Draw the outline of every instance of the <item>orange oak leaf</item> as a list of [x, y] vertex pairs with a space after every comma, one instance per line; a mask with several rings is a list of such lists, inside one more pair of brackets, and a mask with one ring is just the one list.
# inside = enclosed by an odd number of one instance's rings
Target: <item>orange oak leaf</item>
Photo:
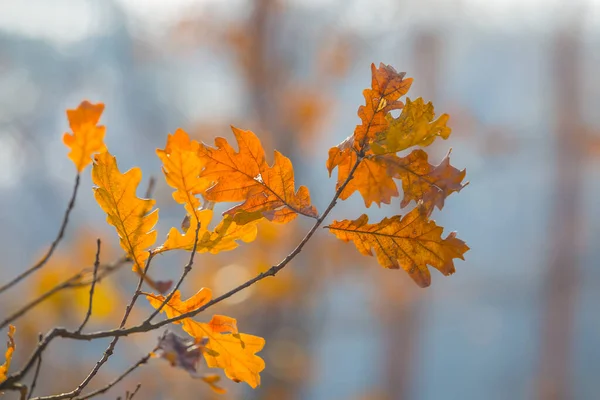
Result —
[[400, 207], [405, 208], [413, 199], [417, 204], [421, 200], [429, 215], [434, 208], [443, 209], [445, 198], [454, 192], [458, 192], [467, 185], [462, 183], [466, 173], [465, 168], [461, 171], [450, 165], [450, 151], [438, 166], [434, 166], [428, 163], [428, 156], [425, 151], [417, 149], [404, 158], [384, 156], [378, 156], [373, 158], [387, 165], [389, 174], [398, 179], [402, 179], [403, 197]]
[[[175, 322], [182, 325], [183, 329], [198, 342], [208, 339], [204, 347], [203, 354], [208, 366], [212, 368], [220, 368], [224, 369], [226, 376], [237, 382], [244, 381], [254, 388], [260, 385], [260, 373], [265, 367], [264, 360], [255, 354], [264, 348], [264, 338], [237, 332], [237, 320], [229, 317], [215, 315], [209, 323], [202, 323], [188, 318]], [[204, 288], [191, 298], [182, 302], [178, 290], [174, 296], [162, 309], [169, 319], [198, 308], [210, 300], [210, 290]], [[155, 295], [148, 295], [147, 297], [150, 303], [154, 308], [158, 308], [165, 300], [165, 296]]]
[[200, 145], [197, 141], [191, 140], [186, 132], [181, 129], [177, 129], [173, 135], [168, 135], [166, 144], [164, 149], [157, 149], [156, 151], [163, 164], [163, 170], [167, 183], [176, 190], [173, 194], [173, 198], [180, 204], [190, 204], [194, 210], [200, 207], [200, 201], [196, 196], [203, 193], [210, 186], [211, 182], [200, 177], [201, 172], [206, 162], [199, 156], [198, 152]]
[[437, 268], [443, 275], [449, 275], [455, 272], [453, 258], [464, 259], [463, 254], [470, 249], [463, 241], [457, 238], [455, 232], [450, 233], [445, 239], [441, 238], [443, 228], [436, 225], [434, 221], [428, 220], [422, 207], [418, 206], [402, 218], [398, 215], [391, 218], [384, 218], [380, 223], [368, 224], [368, 217], [364, 214], [356, 220], [334, 221], [328, 228], [336, 237], [347, 242], [353, 241], [357, 249], [364, 255], [373, 255], [373, 249], [378, 262], [385, 268], [396, 269], [403, 268], [420, 287], [428, 287], [431, 282], [431, 277], [427, 265]]
[[71, 109], [67, 110], [67, 115], [72, 133], [65, 133], [63, 137], [63, 143], [71, 149], [68, 156], [73, 162], [79, 172], [83, 171], [87, 165], [92, 162], [91, 156], [95, 153], [106, 152], [106, 147], [104, 143], [105, 127], [97, 125], [104, 109], [104, 103], [92, 104], [88, 101], [84, 101], [75, 109]]
[[405, 78], [405, 72], [398, 73], [392, 66], [381, 64], [377, 69], [373, 63], [371, 66], [372, 74], [372, 81], [371, 88], [363, 91], [366, 103], [365, 105], [359, 107], [358, 114], [362, 123], [356, 127], [354, 134], [355, 147], [359, 150], [372, 140], [379, 134], [387, 129], [389, 124], [385, 116], [392, 110], [403, 108], [403, 104], [399, 99], [407, 93], [413, 82], [413, 78]]
[[[154, 251], [158, 253], [173, 250], [183, 250], [192, 251], [194, 247], [194, 240], [196, 231], [199, 223], [201, 228], [198, 231], [198, 236], [196, 252], [201, 253], [209, 252], [215, 254], [224, 251], [232, 250], [238, 247], [240, 241], [248, 243], [254, 241], [257, 235], [257, 220], [241, 225], [237, 224], [231, 216], [225, 216], [221, 222], [217, 225], [213, 231], [207, 229], [213, 217], [213, 211], [209, 209], [196, 211], [197, 219], [192, 217], [187, 219], [189, 224], [182, 234], [177, 228], [171, 228], [164, 244]], [[194, 211], [188, 203], [185, 207], [189, 215]]]
[[[115, 227], [120, 238], [120, 246], [133, 261], [133, 270], [141, 274], [145, 266], [145, 262], [149, 256], [148, 248], [154, 244], [158, 233], [153, 229], [158, 220], [158, 208], [150, 212], [155, 203], [154, 199], [141, 199], [136, 196], [136, 190], [142, 178], [141, 170], [136, 167], [124, 173], [119, 172], [115, 156], [105, 152], [94, 156], [94, 163], [92, 169], [92, 178], [94, 185], [94, 195], [97, 202], [107, 215], [107, 222]], [[162, 292], [168, 290], [170, 282], [155, 282], [145, 275], [146, 282], [154, 288]]]
[[[359, 107], [358, 114], [361, 120], [361, 124], [356, 126], [354, 134], [338, 145], [330, 149], [327, 165], [330, 177], [334, 168], [338, 167], [338, 174], [336, 187], [338, 188], [346, 181], [353, 166], [357, 161], [359, 153], [364, 156], [369, 152], [370, 144], [389, 129], [390, 121], [388, 117], [390, 111], [403, 108], [404, 104], [399, 99], [409, 91], [413, 78], [405, 78], [405, 72], [397, 73], [393, 67], [382, 64], [377, 68], [371, 64], [372, 78], [371, 88], [363, 91], [366, 104]], [[364, 186], [360, 193], [366, 194], [365, 203], [369, 206], [373, 201], [379, 205], [381, 201], [388, 203], [385, 199], [393, 195], [389, 181], [379, 178], [378, 182], [383, 182], [387, 188], [382, 188], [382, 200], [376, 199], [372, 190], [366, 186], [373, 182], [371, 178], [361, 183], [355, 182], [346, 186], [340, 197], [343, 201], [362, 186]], [[363, 176], [370, 176], [367, 166], [362, 166]]]
[[[385, 163], [383, 157], [380, 159], [374, 159], [366, 158], [361, 161], [356, 170], [353, 177], [341, 193], [340, 198], [344, 200], [351, 196], [357, 189], [361, 194], [367, 208], [374, 202], [378, 205], [382, 202], [386, 204], [390, 203], [392, 197], [396, 197], [399, 195], [396, 184], [392, 178]], [[351, 159], [353, 164], [356, 161], [355, 154]]]
[[270, 167], [266, 161], [264, 149], [255, 134], [251, 132], [231, 127], [240, 149], [237, 153], [224, 138], [215, 138], [215, 148], [200, 144], [199, 155], [206, 160], [206, 165], [200, 176], [215, 183], [206, 191], [205, 196], [207, 200], [219, 202], [234, 202], [243, 201], [243, 203], [225, 212], [224, 215], [234, 215], [239, 212], [245, 213], [244, 217], [235, 220], [239, 223], [246, 223], [264, 217], [274, 222], [285, 223], [291, 221], [299, 214], [313, 217], [317, 217], [317, 211], [311, 203], [308, 189], [302, 186], [295, 192], [294, 172], [291, 161], [280, 153], [275, 151], [274, 165]]
[[446, 125], [449, 118], [448, 114], [443, 114], [434, 120], [435, 115], [433, 106], [431, 102], [425, 104], [422, 98], [417, 98], [414, 102], [407, 98], [405, 107], [403, 108], [400, 116], [396, 119], [389, 116], [389, 128], [378, 139], [372, 146], [374, 153], [379, 154], [384, 154], [395, 153], [416, 145], [424, 147], [429, 145], [434, 141], [437, 136], [447, 140], [452, 130]]
[[9, 370], [13, 355], [16, 346], [15, 345], [14, 336], [16, 329], [14, 325], [9, 325], [7, 347], [5, 354], [5, 363], [0, 366], [0, 383], [7, 379], [8, 370]]

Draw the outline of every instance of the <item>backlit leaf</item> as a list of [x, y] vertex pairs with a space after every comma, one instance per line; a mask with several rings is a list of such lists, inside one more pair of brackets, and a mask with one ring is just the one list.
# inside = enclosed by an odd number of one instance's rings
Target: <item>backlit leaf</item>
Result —
[[67, 115], [72, 133], [65, 133], [63, 137], [64, 144], [70, 148], [69, 157], [73, 162], [80, 173], [86, 166], [92, 162], [91, 155], [106, 151], [106, 147], [104, 143], [105, 127], [97, 125], [104, 109], [104, 103], [92, 104], [88, 101], [84, 101], [75, 109], [71, 109], [67, 110]]
[[200, 156], [207, 161], [201, 177], [215, 183], [205, 192], [205, 199], [220, 202], [236, 202], [243, 201], [243, 203], [225, 212], [225, 215], [233, 215], [242, 211], [246, 213], [246, 217], [237, 220], [238, 223], [249, 222], [264, 217], [274, 222], [284, 223], [292, 220], [299, 214], [316, 217], [318, 212], [311, 204], [309, 190], [302, 185], [296, 192], [293, 167], [290, 160], [275, 150], [275, 160], [273, 166], [269, 166], [265, 158], [265, 153], [259, 140], [253, 132], [231, 127], [238, 143], [239, 149], [237, 153], [224, 138], [215, 138], [216, 149], [201, 143], [199, 152]]
[[[171, 228], [168, 234], [167, 239], [163, 245], [156, 249], [156, 253], [174, 250], [182, 250], [193, 251], [195, 234], [199, 221], [200, 227], [198, 234], [198, 238], [196, 252], [201, 253], [209, 252], [215, 254], [224, 251], [232, 250], [238, 247], [238, 241], [247, 242], [251, 242], [256, 238], [258, 220], [252, 221], [243, 225], [237, 224], [229, 214], [217, 225], [213, 231], [207, 230], [213, 216], [213, 210], [204, 210], [196, 211], [198, 222], [195, 217], [188, 218], [189, 225], [183, 234], [175, 228]], [[193, 212], [188, 204], [185, 207], [188, 213]]]
[[[208, 366], [212, 368], [223, 368], [228, 378], [237, 382], [244, 381], [254, 388], [260, 385], [260, 373], [265, 367], [264, 360], [255, 354], [264, 348], [264, 338], [237, 332], [237, 320], [223, 316], [214, 316], [210, 323], [201, 323], [188, 318], [175, 322], [182, 325], [183, 329], [198, 341], [208, 338], [203, 353]], [[205, 295], [210, 295], [210, 290], [202, 289], [195, 295], [182, 303], [178, 290], [168, 303], [162, 309], [169, 319], [198, 308], [206, 301]], [[153, 307], [158, 308], [165, 300], [165, 296], [155, 295], [147, 295], [148, 300]]]
[[468, 184], [462, 184], [466, 172], [463, 168], [462, 172], [450, 165], [449, 152], [439, 165], [435, 166], [428, 163], [428, 154], [418, 148], [405, 157], [401, 158], [394, 156], [378, 156], [373, 159], [386, 165], [390, 174], [395, 178], [401, 179], [404, 195], [400, 207], [406, 207], [412, 199], [416, 202], [422, 201], [429, 215], [435, 206], [441, 210], [445, 200], [451, 193], [459, 191]]
[[356, 220], [335, 221], [328, 227], [331, 232], [340, 239], [346, 241], [353, 241], [357, 249], [364, 255], [373, 255], [373, 250], [380, 265], [386, 268], [396, 269], [401, 268], [408, 272], [419, 286], [426, 287], [431, 284], [431, 277], [427, 265], [437, 268], [443, 275], [449, 275], [455, 272], [453, 258], [464, 259], [463, 254], [470, 249], [463, 241], [457, 238], [455, 232], [450, 233], [445, 239], [441, 238], [443, 228], [436, 225], [434, 221], [428, 220], [422, 207], [417, 207], [402, 218], [398, 215], [391, 218], [384, 218], [380, 223], [368, 224], [368, 217], [364, 214]]
[[211, 182], [200, 177], [201, 172], [204, 167], [204, 160], [199, 156], [198, 151], [200, 146], [198, 142], [190, 139], [186, 132], [179, 128], [173, 135], [169, 134], [167, 138], [167, 142], [164, 149], [157, 149], [157, 154], [163, 164], [163, 171], [165, 175], [167, 183], [177, 190], [173, 193], [173, 197], [179, 204], [190, 204], [194, 210], [200, 207], [200, 201], [195, 196], [201, 194], [210, 186]]
[[[358, 110], [363, 124], [357, 126], [353, 135], [337, 146], [330, 149], [327, 166], [330, 176], [334, 168], [338, 168], [337, 185], [338, 189], [347, 179], [354, 165], [360, 160], [353, 176], [340, 195], [340, 199], [345, 200], [358, 190], [368, 208], [373, 203], [378, 205], [390, 203], [392, 198], [400, 195], [394, 179], [401, 179], [404, 196], [401, 204], [404, 208], [411, 200], [422, 201], [430, 213], [435, 205], [441, 209], [447, 196], [461, 189], [465, 171], [460, 171], [450, 165], [447, 157], [437, 168], [428, 164], [426, 152], [416, 151], [403, 158], [398, 157], [395, 153], [414, 146], [429, 146], [437, 136], [447, 140], [452, 130], [446, 125], [449, 117], [446, 113], [435, 119], [434, 109], [431, 103], [425, 104], [421, 97], [413, 101], [407, 98], [405, 106], [399, 99], [402, 95], [406, 94], [412, 80], [404, 78], [404, 73], [397, 73], [393, 68], [382, 65], [377, 69], [372, 66], [372, 88], [364, 91], [367, 104]], [[393, 118], [390, 111], [396, 109], [402, 109], [399, 118]]]
[[5, 353], [5, 363], [2, 365], [0, 365], [0, 383], [7, 379], [8, 370], [9, 370], [15, 348], [14, 336], [16, 329], [13, 325], [9, 325], [8, 334], [7, 349]]
[[[123, 174], [119, 171], [116, 160], [110, 153], [106, 152], [95, 156], [92, 171], [92, 180], [95, 185], [94, 194], [97, 202], [107, 215], [107, 222], [115, 227], [120, 238], [120, 244], [122, 248], [134, 262], [133, 269], [140, 274], [149, 255], [148, 250], [156, 241], [157, 232], [153, 229], [158, 220], [158, 209], [150, 212], [155, 203], [153, 199], [141, 199], [136, 196], [136, 191], [142, 177], [141, 169], [133, 168]], [[146, 281], [152, 286], [162, 291], [166, 290], [162, 282], [153, 282], [147, 277]]]

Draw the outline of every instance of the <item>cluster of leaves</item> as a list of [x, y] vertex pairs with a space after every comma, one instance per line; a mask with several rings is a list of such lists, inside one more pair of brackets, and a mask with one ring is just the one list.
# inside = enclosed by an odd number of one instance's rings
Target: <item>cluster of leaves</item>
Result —
[[[450, 165], [449, 153], [439, 165], [433, 166], [428, 163], [427, 153], [417, 148], [405, 157], [399, 157], [397, 153], [416, 146], [424, 147], [430, 145], [438, 137], [448, 139], [451, 129], [445, 125], [450, 117], [445, 113], [434, 120], [434, 108], [430, 102], [426, 104], [421, 97], [413, 101], [407, 98], [405, 104], [399, 99], [408, 92], [413, 80], [405, 77], [405, 73], [397, 73], [393, 67], [382, 64], [378, 69], [372, 64], [372, 87], [363, 92], [366, 102], [358, 111], [361, 122], [351, 136], [337, 146], [330, 149], [327, 165], [330, 174], [338, 167], [337, 187], [340, 188], [353, 174], [353, 177], [341, 192], [340, 199], [345, 200], [357, 191], [361, 194], [367, 208], [372, 204], [389, 204], [392, 198], [400, 195], [394, 179], [402, 180], [403, 197], [401, 207], [406, 207], [413, 199], [418, 206], [402, 218], [398, 215], [373, 224], [368, 224], [368, 217], [364, 214], [355, 220], [335, 221], [327, 228], [341, 240], [353, 242], [362, 254], [371, 255], [374, 248], [378, 262], [385, 268], [404, 268], [420, 287], [430, 286], [431, 278], [427, 265], [432, 266], [447, 276], [455, 272], [453, 258], [463, 259], [463, 255], [469, 248], [451, 232], [445, 239], [440, 238], [443, 230], [428, 218], [435, 207], [442, 209], [446, 197], [464, 187], [465, 170], [460, 171]], [[390, 111], [402, 109], [398, 119], [392, 116]]]
[[[443, 114], [435, 120], [433, 106], [421, 99], [401, 101], [413, 80], [383, 64], [377, 68], [372, 64], [372, 85], [363, 92], [366, 102], [358, 111], [361, 122], [350, 137], [329, 151], [327, 166], [330, 174], [338, 168], [337, 190], [327, 209], [320, 215], [312, 204], [309, 191], [305, 186], [296, 187], [292, 162], [276, 150], [272, 166], [268, 163], [261, 142], [253, 132], [232, 127], [238, 151], [225, 138], [216, 138], [214, 147], [194, 140], [181, 128], [168, 135], [164, 149], [157, 150], [167, 184], [174, 188], [173, 199], [184, 207], [185, 217], [180, 229], [172, 227], [162, 244], [157, 244], [158, 235], [154, 228], [160, 216], [154, 200], [139, 198], [136, 193], [143, 174], [138, 167], [122, 173], [104, 143], [105, 127], [98, 124], [105, 105], [82, 102], [77, 109], [66, 111], [72, 132], [64, 135], [64, 143], [71, 149], [69, 156], [80, 174], [91, 162], [95, 199], [106, 215], [107, 222], [115, 228], [122, 247], [140, 278], [140, 283], [121, 324], [122, 329], [144, 282], [156, 292], [144, 292], [154, 312], [137, 331], [151, 328], [150, 319], [163, 311], [172, 323], [180, 325], [191, 338], [182, 338], [172, 333], [164, 334], [152, 355], [163, 358], [197, 376], [199, 362], [203, 357], [208, 367], [223, 369], [226, 376], [235, 382], [245, 382], [254, 388], [260, 385], [260, 373], [266, 365], [257, 354], [266, 345], [263, 338], [239, 332], [236, 319], [216, 314], [206, 323], [192, 318], [208, 307], [266, 277], [274, 275], [298, 254], [330, 212], [338, 199], [345, 200], [357, 191], [362, 195], [366, 207], [390, 203], [392, 198], [400, 195], [394, 178], [402, 182], [402, 208], [414, 200], [417, 206], [404, 216], [397, 215], [369, 225], [366, 214], [354, 220], [333, 221], [327, 228], [339, 239], [352, 242], [362, 254], [375, 256], [384, 268], [403, 269], [423, 288], [431, 284], [429, 265], [448, 275], [455, 271], [453, 260], [462, 257], [469, 247], [453, 233], [442, 239], [442, 229], [430, 217], [434, 208], [442, 209], [447, 196], [462, 189], [465, 172], [452, 167], [447, 155], [438, 166], [429, 165], [427, 153], [419, 148], [402, 157], [398, 153], [417, 146], [426, 147], [439, 137], [447, 139], [451, 131], [446, 125], [449, 115]], [[215, 300], [210, 289], [201, 288], [187, 300], [183, 300], [179, 287], [192, 266], [195, 253], [217, 253], [232, 250], [241, 244], [256, 240], [259, 221], [283, 224], [293, 220], [299, 215], [314, 219], [315, 223], [300, 244], [279, 264]], [[177, 283], [153, 280], [147, 272], [154, 255], [177, 250], [190, 252], [190, 259]], [[14, 346], [12, 326], [6, 364], [0, 367], [0, 383], [6, 379]], [[214, 205], [221, 202], [236, 203], [215, 220]], [[224, 392], [216, 383], [219, 378], [215, 375], [200, 375], [218, 393]], [[89, 315], [79, 330], [68, 337], [78, 337]], [[400, 117], [394, 118], [390, 113], [401, 109]]]

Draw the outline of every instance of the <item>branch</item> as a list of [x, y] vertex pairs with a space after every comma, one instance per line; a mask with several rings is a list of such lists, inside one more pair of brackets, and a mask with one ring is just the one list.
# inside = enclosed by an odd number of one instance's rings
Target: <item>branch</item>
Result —
[[[30, 310], [50, 297], [54, 294], [65, 289], [83, 287], [88, 285], [92, 282], [80, 281], [88, 272], [88, 268], [86, 268], [61, 283], [50, 289], [15, 312], [0, 323], [0, 329], [2, 329], [26, 313]], [[100, 281], [130, 260], [126, 256], [112, 263], [100, 267], [101, 271], [97, 280]]]
[[67, 227], [70, 214], [74, 207], [77, 194], [80, 182], [80, 174], [78, 173], [76, 177], [72, 195], [64, 215], [62, 223], [58, 233], [47, 252], [37, 263], [19, 275], [9, 282], [0, 287], [0, 293], [1, 293], [18, 283], [32, 273], [44, 266], [51, 257], [63, 237]]
[[[230, 297], [240, 291], [269, 276], [274, 276], [290, 262], [302, 249], [335, 206], [340, 195], [352, 178], [364, 155], [361, 151], [358, 155], [357, 160], [351, 169], [347, 178], [339, 187], [325, 211], [318, 219], [296, 248], [278, 264], [226, 293], [210, 301], [199, 308], [175, 317], [166, 319], [153, 324], [147, 320], [141, 324], [127, 329], [121, 328], [90, 333], [81, 333], [69, 331], [64, 328], [55, 328], [48, 333], [37, 347], [23, 368], [0, 383], [0, 390], [9, 387], [22, 378], [32, 367], [37, 356], [42, 353], [51, 341], [56, 337], [68, 338], [75, 340], [90, 340], [109, 337], [117, 338], [137, 333], [148, 332], [177, 321], [192, 317]], [[57, 400], [66, 397], [48, 397], [38, 399]]]
[[78, 400], [85, 400], [96, 396], [105, 393], [131, 373], [142, 365], [147, 363], [152, 356], [152, 352], [149, 353], [132, 366], [125, 371], [118, 377], [114, 380], [105, 386], [95, 391], [91, 392], [84, 396], [79, 398]]
[[[31, 399], [32, 396], [36, 386], [40, 371], [42, 360], [42, 355], [41, 352], [38, 356], [38, 360], [31, 385], [31, 388], [28, 395], [27, 400]], [[38, 342], [42, 341], [43, 337], [42, 333], [40, 333], [39, 336]]]
[[[41, 397], [37, 397], [36, 400], [54, 400], [69, 399], [78, 396], [87, 385], [96, 375], [103, 364], [105, 364], [113, 353], [120, 336], [114, 336], [113, 339], [103, 354], [102, 358], [98, 361], [92, 370], [85, 379], [81, 382], [77, 388], [70, 392], [61, 394]], [[125, 325], [136, 301], [141, 293], [141, 288], [153, 257], [155, 253], [149, 252], [149, 256], [146, 262], [146, 264], [137, 284], [136, 290], [130, 302], [126, 308], [124, 315], [120, 324], [119, 329], [122, 329]]]
[[90, 289], [89, 294], [89, 303], [87, 312], [85, 317], [82, 323], [76, 332], [81, 332], [87, 323], [92, 313], [93, 299], [95, 286], [97, 281], [97, 273], [100, 263], [100, 259], [101, 241], [98, 237], [97, 242], [97, 250], [95, 258], [93, 274], [93, 278]]
[[126, 392], [126, 396], [125, 400], [131, 400], [136, 395], [139, 390], [141, 386], [141, 383], [138, 383], [134, 391], [130, 393], [129, 392], [129, 391]]

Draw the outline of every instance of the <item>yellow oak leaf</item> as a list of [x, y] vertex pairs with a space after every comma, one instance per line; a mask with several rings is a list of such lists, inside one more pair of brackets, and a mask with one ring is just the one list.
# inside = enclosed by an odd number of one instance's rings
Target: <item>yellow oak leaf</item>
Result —
[[167, 142], [164, 149], [157, 149], [157, 154], [163, 164], [163, 170], [167, 183], [176, 190], [173, 194], [173, 198], [180, 204], [190, 204], [194, 210], [200, 208], [200, 201], [196, 196], [203, 193], [210, 185], [210, 181], [200, 177], [201, 172], [205, 164], [204, 160], [199, 156], [198, 151], [200, 146], [198, 142], [190, 139], [187, 133], [181, 129], [177, 129], [173, 135], [169, 134], [167, 138]]
[[107, 222], [115, 227], [120, 238], [120, 244], [122, 248], [134, 262], [133, 269], [138, 272], [142, 272], [148, 255], [148, 248], [154, 244], [158, 233], [153, 229], [158, 220], [158, 209], [150, 212], [155, 203], [153, 199], [141, 199], [136, 196], [136, 190], [142, 178], [141, 170], [136, 167], [122, 174], [118, 169], [116, 158], [106, 151], [95, 156], [92, 171], [92, 180], [95, 185], [94, 194], [97, 202], [107, 215]]
[[7, 379], [8, 370], [9, 370], [15, 348], [14, 336], [16, 329], [14, 325], [9, 325], [8, 336], [7, 349], [5, 353], [5, 363], [2, 365], [0, 365], [0, 383]]
[[299, 214], [313, 217], [317, 217], [317, 211], [311, 203], [308, 189], [302, 186], [295, 192], [294, 171], [290, 160], [275, 150], [275, 158], [273, 166], [269, 166], [266, 161], [264, 149], [255, 134], [251, 132], [231, 127], [240, 149], [237, 153], [224, 138], [215, 138], [215, 148], [201, 144], [199, 154], [207, 162], [200, 176], [215, 183], [206, 191], [205, 196], [206, 200], [221, 202], [236, 202], [243, 201], [243, 203], [225, 212], [225, 215], [234, 215], [239, 212], [248, 213], [245, 217], [237, 220], [238, 223], [248, 222], [264, 217], [274, 222], [285, 223], [291, 221]]
[[443, 228], [436, 225], [434, 221], [428, 220], [422, 207], [418, 206], [402, 218], [398, 215], [391, 218], [384, 218], [380, 223], [368, 224], [368, 217], [364, 214], [356, 220], [335, 221], [327, 227], [338, 238], [347, 242], [352, 241], [361, 254], [368, 255], [373, 255], [373, 249], [378, 262], [385, 268], [396, 269], [403, 268], [420, 287], [428, 287], [431, 282], [431, 277], [427, 265], [437, 268], [443, 275], [449, 275], [455, 272], [453, 258], [464, 259], [463, 254], [470, 249], [463, 241], [457, 238], [455, 232], [450, 233], [445, 239], [441, 238]]
[[[223, 368], [227, 377], [237, 382], [244, 381], [254, 388], [260, 385], [260, 373], [265, 367], [264, 360], [255, 354], [264, 348], [265, 342], [263, 338], [238, 332], [237, 327], [237, 321], [233, 318], [215, 315], [209, 323], [202, 323], [188, 318], [175, 322], [182, 325], [183, 329], [199, 343], [207, 339], [204, 349], [203, 354], [208, 366], [212, 368]], [[203, 288], [191, 298], [182, 302], [178, 290], [174, 296], [162, 309], [169, 319], [198, 308], [210, 300], [210, 290]], [[164, 301], [166, 297], [159, 295], [147, 295], [148, 300], [153, 307], [158, 308]]]
[[[213, 216], [213, 211], [208, 209], [204, 210], [196, 211], [197, 219], [193, 217], [189, 218], [189, 225], [183, 234], [177, 228], [171, 228], [164, 244], [155, 250], [158, 253], [173, 250], [183, 250], [192, 251], [194, 246], [194, 239], [199, 222], [198, 238], [196, 252], [201, 253], [209, 252], [215, 254], [224, 251], [232, 250], [238, 247], [240, 241], [248, 243], [254, 241], [257, 235], [257, 220], [241, 225], [236, 223], [231, 216], [225, 216], [221, 222], [217, 225], [213, 231], [207, 230]], [[185, 207], [189, 215], [193, 211], [188, 203]]]
[[414, 102], [408, 98], [400, 116], [395, 119], [388, 115], [389, 127], [372, 146], [374, 153], [379, 154], [384, 154], [395, 153], [416, 145], [424, 147], [429, 145], [434, 141], [437, 136], [447, 140], [452, 130], [446, 126], [449, 116], [448, 114], [443, 114], [435, 120], [434, 108], [431, 102], [425, 104], [422, 98], [417, 98]]
[[79, 172], [83, 171], [87, 165], [92, 162], [91, 155], [106, 151], [106, 147], [104, 143], [105, 127], [97, 125], [104, 109], [104, 103], [92, 104], [88, 101], [84, 101], [75, 109], [71, 109], [67, 110], [67, 115], [72, 132], [63, 134], [63, 143], [71, 149], [68, 156], [73, 162]]
[[[208, 288], [201, 288], [196, 294], [184, 301], [181, 300], [181, 294], [179, 290], [174, 293], [168, 304], [162, 310], [166, 312], [168, 319], [194, 310], [199, 308], [211, 300], [212, 296], [212, 291]], [[159, 308], [164, 301], [166, 297], [161, 295], [149, 295], [147, 298], [151, 305], [155, 308]], [[181, 324], [182, 321], [175, 322]]]

